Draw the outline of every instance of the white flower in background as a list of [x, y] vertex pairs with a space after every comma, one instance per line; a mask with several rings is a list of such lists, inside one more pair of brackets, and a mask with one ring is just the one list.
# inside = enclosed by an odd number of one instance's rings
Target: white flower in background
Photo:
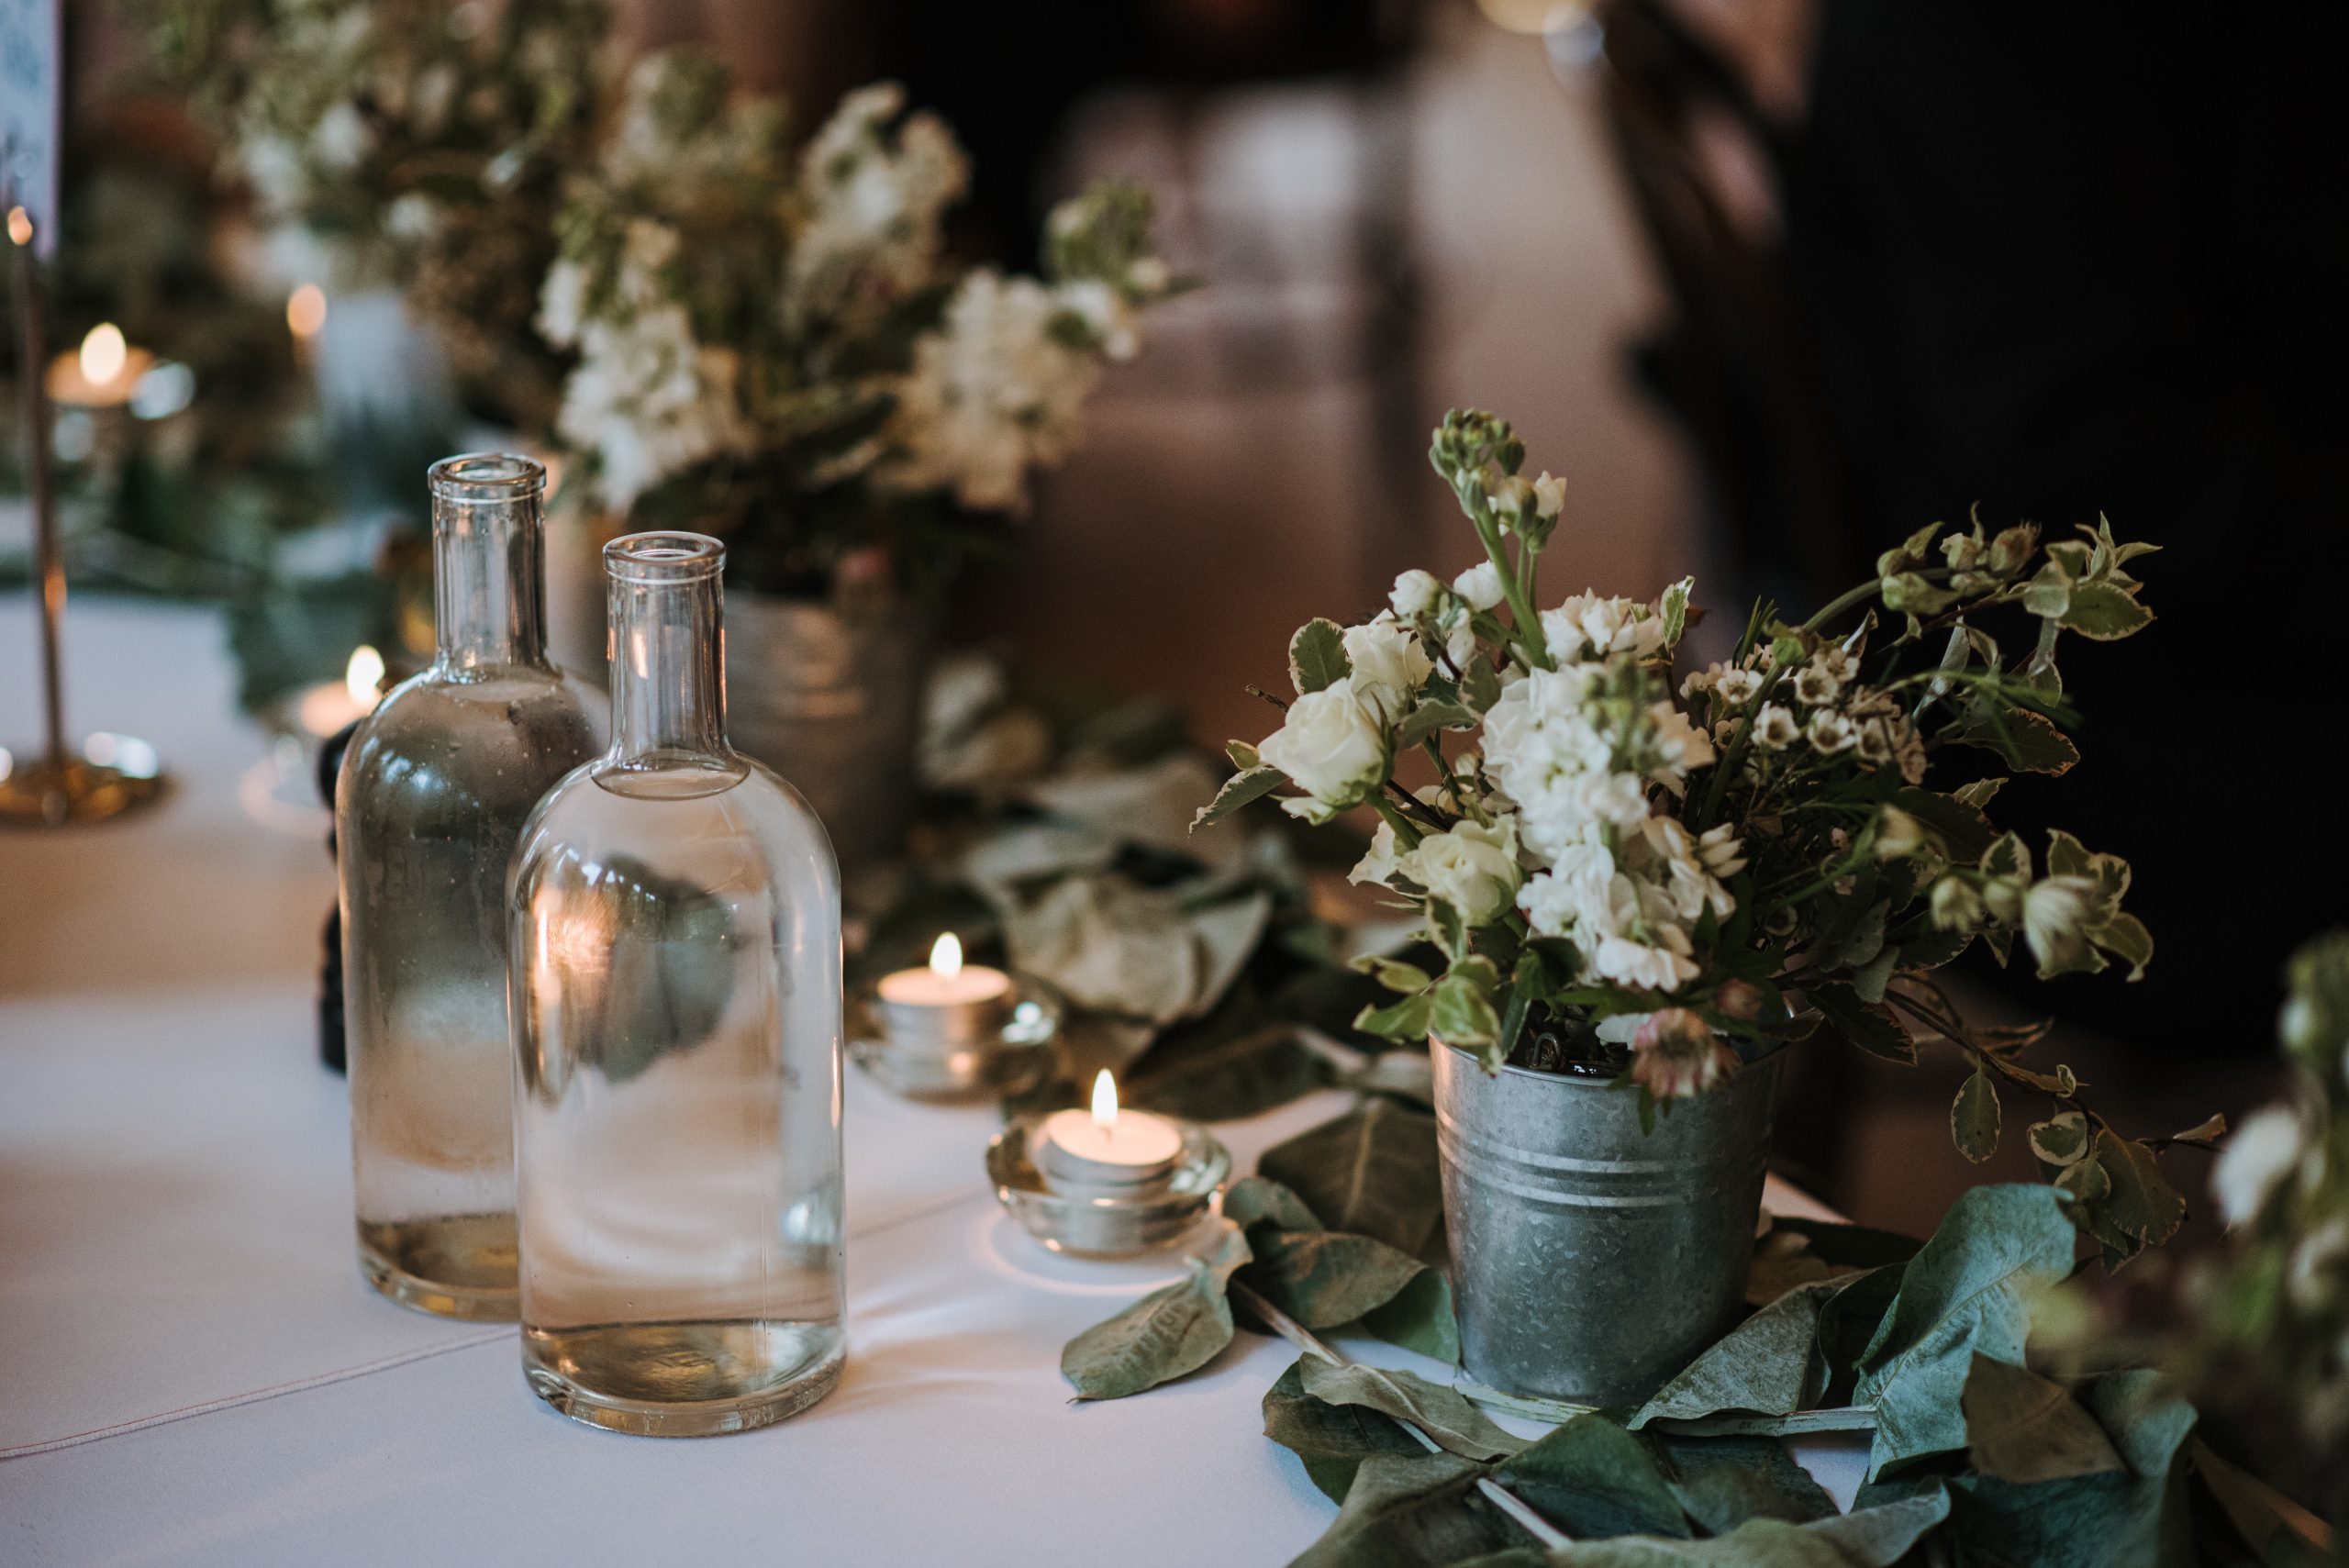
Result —
[[1406, 620], [1415, 620], [1434, 606], [1442, 591], [1442, 584], [1432, 573], [1419, 569], [1411, 569], [1398, 575], [1395, 580], [1389, 602], [1395, 615]]
[[1537, 514], [1544, 518], [1554, 517], [1563, 510], [1566, 491], [1566, 480], [1562, 477], [1555, 477], [1545, 471], [1533, 483]]
[[1598, 976], [1632, 989], [1668, 990], [1695, 978], [1699, 969], [1689, 955], [1688, 939], [1677, 928], [1666, 927], [1660, 930], [1661, 945], [1645, 945], [1629, 938], [1609, 937], [1602, 940], [1592, 959], [1592, 965]]
[[799, 183], [807, 211], [793, 243], [785, 285], [786, 314], [797, 319], [852, 306], [887, 305], [923, 285], [935, 271], [941, 245], [942, 213], [967, 188], [968, 163], [942, 120], [922, 112], [903, 118], [904, 91], [891, 83], [865, 87], [847, 95], [802, 153]]
[[1140, 312], [1123, 295], [1101, 279], [1085, 278], [1062, 283], [1054, 289], [1062, 303], [1085, 321], [1105, 357], [1114, 361], [1131, 361], [1141, 350]]
[[1489, 503], [1495, 512], [1512, 517], [1520, 515], [1534, 505], [1536, 497], [1531, 483], [1519, 476], [1510, 475], [1495, 481], [1487, 489]]
[[1642, 659], [1654, 654], [1664, 644], [1666, 628], [1661, 615], [1653, 604], [1630, 598], [1579, 595], [1569, 597], [1557, 608], [1542, 612], [1541, 624], [1551, 654], [1561, 662], [1596, 661], [1621, 653]]
[[1488, 611], [1499, 605], [1504, 595], [1500, 575], [1495, 564], [1488, 560], [1472, 566], [1462, 573], [1453, 580], [1453, 591], [1475, 611]]
[[1760, 690], [1761, 677], [1756, 672], [1739, 665], [1717, 662], [1691, 674], [1684, 681], [1681, 690], [1684, 697], [1693, 701], [1698, 695], [1709, 692], [1717, 695], [1725, 708], [1740, 708]]
[[1831, 710], [1823, 709], [1813, 714], [1805, 732], [1814, 750], [1823, 755], [1833, 755], [1853, 748], [1858, 740], [1857, 729], [1846, 716]]
[[1841, 689], [1841, 680], [1820, 659], [1815, 659], [1796, 673], [1792, 684], [1796, 698], [1806, 706], [1817, 707], [1833, 703]]
[[2043, 971], [2083, 959], [2091, 948], [2083, 926], [2096, 905], [2099, 889], [2095, 882], [2084, 876], [2054, 875], [2032, 883], [2021, 897], [2021, 923], [2028, 944]]
[[2304, 1129], [2298, 1113], [2281, 1106], [2264, 1108], [2248, 1117], [2227, 1141], [2213, 1172], [2210, 1184], [2223, 1218], [2230, 1226], [2240, 1226], [2252, 1220], [2299, 1161]]
[[1779, 704], [1764, 704], [1756, 717], [1754, 733], [1756, 740], [1765, 747], [1773, 750], [1781, 750], [1793, 744], [1800, 739], [1801, 731], [1790, 710]]
[[1503, 816], [1488, 828], [1464, 819], [1444, 833], [1429, 835], [1406, 857], [1401, 869], [1431, 895], [1452, 905], [1469, 927], [1481, 927], [1497, 919], [1514, 904], [1521, 877], [1516, 852], [1514, 818]]
[[308, 151], [319, 165], [329, 171], [346, 173], [356, 170], [373, 147], [375, 138], [354, 105], [347, 99], [334, 103], [317, 121], [311, 134]]
[[1387, 886], [1402, 868], [1397, 852], [1397, 841], [1390, 823], [1381, 819], [1375, 831], [1368, 850], [1348, 874], [1349, 884]]
[[1387, 727], [1354, 695], [1351, 676], [1319, 691], [1299, 695], [1288, 708], [1283, 727], [1258, 746], [1262, 762], [1279, 769], [1311, 798], [1284, 801], [1284, 809], [1319, 822], [1364, 801], [1383, 784], [1389, 760]]
[[1709, 734], [1694, 726], [1686, 713], [1667, 701], [1652, 706], [1649, 715], [1653, 728], [1654, 744], [1662, 764], [1649, 775], [1678, 795], [1687, 773], [1711, 764], [1715, 760], [1715, 751]]
[[2325, 1307], [2332, 1293], [2329, 1276], [2336, 1272], [2344, 1259], [2349, 1259], [2349, 1217], [2335, 1216], [2306, 1235], [2291, 1251], [2287, 1288], [2295, 1302], [2304, 1310], [2316, 1311]]
[[1341, 641], [1352, 669], [1352, 684], [1358, 700], [1373, 709], [1386, 725], [1397, 723], [1408, 713], [1434, 666], [1420, 645], [1417, 630], [1383, 613], [1376, 620], [1345, 629]]
[[1095, 357], [1062, 343], [1052, 329], [1061, 307], [1050, 290], [1035, 281], [980, 269], [966, 276], [948, 307], [941, 330], [918, 340], [912, 372], [897, 384], [898, 403], [887, 434], [896, 450], [874, 470], [874, 481], [886, 490], [905, 494], [951, 488], [961, 506], [981, 511], [1018, 511], [1025, 506], [1029, 470], [1064, 456], [1078, 438], [1080, 409], [1100, 373]]

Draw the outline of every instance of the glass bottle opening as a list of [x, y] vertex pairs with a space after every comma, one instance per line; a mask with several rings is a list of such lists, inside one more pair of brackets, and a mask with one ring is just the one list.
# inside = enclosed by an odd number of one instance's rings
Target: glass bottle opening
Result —
[[698, 581], [716, 575], [722, 568], [725, 551], [721, 542], [708, 536], [681, 531], [661, 531], [628, 535], [606, 544], [603, 552], [608, 575], [618, 582], [654, 584]]
[[543, 495], [548, 473], [544, 464], [522, 455], [507, 453], [474, 453], [449, 457], [432, 464], [429, 471], [429, 490], [435, 501], [441, 504], [477, 505], [510, 504]]

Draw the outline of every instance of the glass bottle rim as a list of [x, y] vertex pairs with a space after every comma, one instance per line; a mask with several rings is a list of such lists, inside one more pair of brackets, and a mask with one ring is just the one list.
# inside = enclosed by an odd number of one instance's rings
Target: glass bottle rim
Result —
[[547, 486], [546, 465], [521, 453], [477, 452], [447, 457], [432, 464], [429, 471], [429, 489], [436, 503], [464, 505], [504, 505], [540, 496]]
[[686, 531], [663, 530], [631, 534], [611, 540], [602, 548], [607, 572], [613, 580], [634, 584], [665, 584], [701, 581], [718, 574], [726, 554], [721, 541], [708, 536]]

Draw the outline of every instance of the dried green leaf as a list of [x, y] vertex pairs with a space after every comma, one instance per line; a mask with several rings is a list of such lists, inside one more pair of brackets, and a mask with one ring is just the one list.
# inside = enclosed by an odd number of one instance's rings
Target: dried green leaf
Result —
[[1977, 1353], [1974, 1357], [1961, 1398], [1970, 1459], [1976, 1473], [2015, 1482], [2048, 1481], [2119, 1470], [2122, 1462], [2101, 1428], [2067, 1389], [2025, 1368]]
[[1418, 1254], [1431, 1237], [1442, 1215], [1435, 1118], [1384, 1099], [1370, 1101], [1352, 1112], [1315, 1127], [1267, 1151], [1258, 1162], [1259, 1173], [1288, 1185], [1331, 1229], [1369, 1236], [1408, 1253]]
[[1362, 1461], [1379, 1455], [1416, 1457], [1426, 1451], [1395, 1419], [1365, 1407], [1333, 1405], [1304, 1392], [1301, 1361], [1288, 1367], [1264, 1398], [1264, 1435], [1297, 1454], [1311, 1480], [1335, 1502], [1343, 1503]]
[[1495, 1424], [1456, 1390], [1403, 1371], [1326, 1362], [1308, 1357], [1300, 1363], [1303, 1391], [1331, 1405], [1364, 1407], [1412, 1424], [1449, 1452], [1469, 1459], [1486, 1462], [1506, 1458], [1527, 1445]]
[[1527, 1536], [1477, 1490], [1487, 1467], [1446, 1453], [1410, 1456], [1378, 1454], [1363, 1459], [1339, 1514], [1323, 1536], [1290, 1564], [1290, 1568], [1442, 1568], [1525, 1546]]
[[1577, 1541], [1631, 1535], [1688, 1536], [1691, 1530], [1675, 1492], [1642, 1441], [1599, 1414], [1576, 1415], [1500, 1465], [1495, 1479]]
[[1225, 1290], [1233, 1273], [1250, 1259], [1249, 1246], [1237, 1229], [1228, 1230], [1208, 1260], [1190, 1259], [1188, 1278], [1156, 1292], [1070, 1341], [1062, 1354], [1062, 1372], [1084, 1400], [1118, 1398], [1136, 1394], [1198, 1369], [1219, 1353], [1234, 1336], [1234, 1326]]
[[1825, 1387], [1827, 1373], [1817, 1345], [1820, 1307], [1846, 1286], [1843, 1280], [1832, 1280], [1797, 1287], [1751, 1316], [1669, 1381], [1635, 1412], [1628, 1425], [1635, 1430], [1659, 1420], [1689, 1420], [1729, 1410], [1783, 1416], [1812, 1403]]

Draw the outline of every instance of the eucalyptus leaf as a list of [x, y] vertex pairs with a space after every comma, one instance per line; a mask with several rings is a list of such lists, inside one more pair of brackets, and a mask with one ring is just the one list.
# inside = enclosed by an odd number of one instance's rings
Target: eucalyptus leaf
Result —
[[1575, 1543], [1547, 1554], [1525, 1553], [1473, 1561], [1457, 1568], [1532, 1568], [1544, 1563], [1550, 1568], [1892, 1568], [1949, 1514], [1947, 1499], [1919, 1497], [1800, 1525], [1765, 1517], [1751, 1519], [1725, 1535], [1691, 1541], [1642, 1536]]
[[1317, 617], [1299, 628], [1290, 641], [1289, 657], [1292, 684], [1300, 695], [1320, 691], [1351, 674], [1351, 665], [1342, 644], [1342, 629], [1330, 620]]
[[1950, 1524], [1966, 1559], [2051, 1568], [2187, 1568], [2196, 1562], [2185, 1473], [2186, 1444], [2196, 1421], [2191, 1406], [2162, 1392], [2160, 1373], [2132, 1371], [2101, 1377], [2086, 1391], [2083, 1402], [2119, 1453], [2123, 1467], [2110, 1472], [2034, 1483], [2017, 1483], [1980, 1474], [1965, 1474], [1947, 1483], [1954, 1496]]
[[2048, 1481], [2121, 1469], [2122, 1461], [2098, 1423], [2065, 1387], [2027, 1369], [1976, 1352], [1961, 1399], [1970, 1459], [1976, 1473], [2012, 1482]]
[[1659, 1420], [1686, 1420], [1729, 1411], [1785, 1416], [1816, 1400], [1825, 1386], [1825, 1369], [1816, 1349], [1820, 1307], [1846, 1287], [1842, 1280], [1798, 1286], [1751, 1316], [1669, 1381], [1635, 1412], [1628, 1425], [1635, 1430]]
[[1380, 1454], [1362, 1459], [1339, 1515], [1320, 1540], [1293, 1562], [1290, 1568], [1443, 1568], [1525, 1546], [1528, 1537], [1477, 1490], [1486, 1467], [1445, 1452], [1415, 1457]]
[[1386, 1099], [1372, 1099], [1353, 1112], [1311, 1129], [1267, 1151], [1258, 1162], [1258, 1172], [1290, 1187], [1330, 1229], [1372, 1237], [1407, 1253], [1417, 1254], [1427, 1245], [1442, 1218], [1442, 1202], [1435, 1118]]
[[1297, 1453], [1310, 1478], [1333, 1502], [1343, 1503], [1362, 1461], [1379, 1455], [1419, 1457], [1427, 1451], [1393, 1418], [1364, 1406], [1330, 1404], [1304, 1391], [1301, 1360], [1288, 1367], [1264, 1398], [1264, 1436]]
[[1200, 1121], [1239, 1120], [1287, 1104], [1324, 1085], [1330, 1076], [1326, 1060], [1301, 1040], [1294, 1025], [1255, 1022], [1264, 1011], [1242, 985], [1208, 1017], [1168, 1030], [1135, 1062], [1120, 1092], [1139, 1107]]
[[1639, 1534], [1685, 1537], [1691, 1533], [1675, 1491], [1640, 1440], [1600, 1415], [1576, 1416], [1499, 1465], [1494, 1478], [1575, 1540]]
[[1501, 1429], [1456, 1390], [1403, 1371], [1326, 1362], [1308, 1357], [1300, 1363], [1303, 1392], [1333, 1405], [1364, 1407], [1412, 1424], [1449, 1452], [1468, 1459], [1486, 1462], [1506, 1458], [1527, 1445]]
[[1961, 1450], [1968, 1442], [1960, 1398], [1976, 1352], [2019, 1363], [2031, 1310], [2038, 1296], [2070, 1273], [2074, 1251], [2073, 1230], [2059, 1197], [2046, 1187], [1989, 1184], [1961, 1194], [1931, 1240], [1904, 1267], [1899, 1289], [1861, 1362], [1854, 1401], [1875, 1407], [1878, 1422], [1870, 1462], [1870, 1476], [1930, 1455]]
[[1262, 1223], [1279, 1229], [1311, 1230], [1322, 1229], [1318, 1218], [1289, 1187], [1262, 1176], [1249, 1176], [1235, 1183], [1226, 1191], [1222, 1212], [1225, 1217], [1246, 1232]]
[[1457, 1318], [1449, 1280], [1441, 1269], [1426, 1267], [1387, 1302], [1364, 1314], [1361, 1324], [1377, 1337], [1449, 1364], [1458, 1362], [1460, 1352]]
[[1836, 1516], [1835, 1502], [1797, 1462], [1782, 1441], [1765, 1437], [1691, 1437], [1665, 1434], [1652, 1438], [1661, 1451], [1672, 1492], [1684, 1512], [1707, 1534], [1725, 1534], [1753, 1518], [1770, 1518], [1795, 1524]]
[[1393, 1301], [1426, 1269], [1425, 1263], [1370, 1238], [1327, 1230], [1275, 1230], [1259, 1228], [1252, 1241], [1257, 1254], [1243, 1278], [1275, 1306], [1310, 1329], [1330, 1329], [1354, 1322]]
[[2299, 1546], [2303, 1540], [2288, 1515], [2301, 1511], [2265, 1483], [2221, 1457], [2198, 1437], [2191, 1445], [2190, 1457], [2193, 1473], [2246, 1545], [2262, 1562], [2278, 1561], [2278, 1547], [2287, 1542]]
[[1231, 1274], [1250, 1259], [1249, 1246], [1238, 1229], [1228, 1229], [1208, 1259], [1190, 1259], [1188, 1277], [1151, 1295], [1070, 1341], [1063, 1352], [1062, 1372], [1083, 1400], [1119, 1398], [1139, 1393], [1203, 1367], [1229, 1344], [1236, 1332], [1226, 1292]]

